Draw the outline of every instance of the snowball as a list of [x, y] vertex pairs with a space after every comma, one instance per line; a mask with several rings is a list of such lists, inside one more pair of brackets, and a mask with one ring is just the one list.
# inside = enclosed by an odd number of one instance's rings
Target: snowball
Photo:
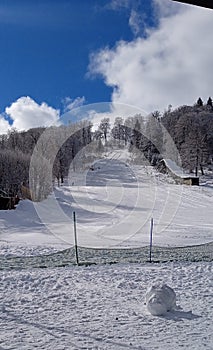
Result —
[[146, 293], [146, 303], [148, 311], [153, 315], [156, 316], [164, 315], [169, 311], [175, 308], [176, 306], [176, 295], [173, 289], [167, 285], [165, 284], [160, 284], [158, 285], [154, 285], [149, 288], [148, 289]]

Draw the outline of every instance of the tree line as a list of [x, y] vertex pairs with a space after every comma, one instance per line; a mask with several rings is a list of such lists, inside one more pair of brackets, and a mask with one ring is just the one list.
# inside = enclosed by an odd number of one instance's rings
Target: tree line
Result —
[[[22, 186], [30, 187], [33, 193], [33, 200], [39, 200], [44, 199], [51, 192], [54, 180], [56, 179], [58, 183], [63, 183], [64, 177], [67, 176], [71, 162], [75, 164], [74, 160], [76, 156], [85, 146], [90, 144], [92, 140], [92, 124], [88, 121], [83, 121], [71, 124], [67, 126], [62, 125], [58, 127], [40, 128], [34, 128], [27, 131], [18, 131], [14, 129], [10, 130], [7, 134], [0, 135], [0, 189], [12, 197], [19, 192]], [[49, 172], [52, 178], [46, 176]]]
[[[114, 143], [118, 146], [128, 146], [131, 152], [140, 152], [146, 158], [148, 162], [154, 165], [165, 156], [170, 157], [171, 150], [171, 157], [175, 147], [176, 147], [181, 165], [191, 173], [199, 166], [202, 172], [204, 165], [212, 164], [213, 152], [213, 103], [210, 96], [205, 105], [200, 97], [193, 106], [184, 105], [172, 110], [171, 104], [162, 115], [159, 111], [155, 111], [145, 118], [140, 114], [125, 119], [121, 117], [115, 118], [114, 124], [110, 127], [109, 117], [104, 123], [105, 127], [108, 131], [109, 137], [114, 139]], [[106, 142], [106, 132], [105, 130], [104, 142]], [[101, 133], [99, 129], [100, 136], [101, 138]]]
[[[162, 114], [156, 110], [146, 118], [139, 114], [125, 118], [117, 116], [112, 124], [109, 118], [103, 118], [95, 131], [91, 122], [87, 120], [60, 126], [47, 128], [41, 127], [19, 132], [13, 128], [5, 135], [0, 135], [0, 189], [11, 195], [17, 194], [22, 185], [32, 188], [34, 200], [44, 199], [52, 190], [53, 182], [62, 183], [69, 172], [71, 165], [73, 170], [87, 162], [91, 162], [94, 157], [98, 157], [108, 147], [127, 147], [132, 154], [143, 155], [149, 163], [155, 166], [165, 153], [165, 148], [170, 149], [169, 142], [173, 141], [179, 153], [183, 167], [192, 172], [198, 165], [202, 166], [212, 162], [213, 150], [213, 106], [212, 101], [210, 97], [205, 105], [200, 97], [193, 106], [181, 106], [173, 110], [171, 106]], [[47, 179], [47, 172], [52, 175]], [[171, 141], [168, 136], [171, 135]]]

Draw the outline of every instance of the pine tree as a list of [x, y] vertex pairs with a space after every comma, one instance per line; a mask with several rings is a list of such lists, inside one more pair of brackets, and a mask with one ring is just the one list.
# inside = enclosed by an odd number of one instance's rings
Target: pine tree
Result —
[[[152, 112], [152, 116], [157, 120], [160, 121], [160, 117], [161, 115], [160, 111], [156, 110], [157, 111]], [[170, 111], [172, 110], [167, 109]]]
[[198, 105], [196, 106], [202, 107], [203, 106], [203, 102], [201, 98], [199, 97], [196, 104]]
[[213, 102], [211, 97], [210, 96], [207, 102], [207, 105], [213, 107]]

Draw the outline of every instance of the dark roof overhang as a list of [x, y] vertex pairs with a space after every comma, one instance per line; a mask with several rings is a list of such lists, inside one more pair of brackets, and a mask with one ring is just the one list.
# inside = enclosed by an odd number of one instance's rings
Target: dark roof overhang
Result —
[[174, 1], [179, 2], [181, 3], [193, 5], [207, 8], [213, 9], [213, 1], [199, 0], [188, 0], [184, 1], [176, 0], [171, 0]]

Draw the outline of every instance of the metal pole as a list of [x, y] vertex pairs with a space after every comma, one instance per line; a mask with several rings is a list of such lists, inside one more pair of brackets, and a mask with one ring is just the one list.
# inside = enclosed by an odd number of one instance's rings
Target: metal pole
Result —
[[74, 228], [74, 243], [75, 249], [76, 261], [77, 265], [79, 265], [78, 250], [77, 242], [77, 238], [76, 223], [76, 215], [74, 210], [73, 214]]
[[196, 154], [196, 163], [195, 176], [198, 177], [198, 172], [199, 160], [200, 156], [199, 158], [200, 150], [197, 145]]
[[151, 223], [150, 232], [150, 259], [149, 260], [151, 264], [152, 261], [152, 249], [153, 235], [153, 226], [154, 222], [152, 217], [151, 219]]

